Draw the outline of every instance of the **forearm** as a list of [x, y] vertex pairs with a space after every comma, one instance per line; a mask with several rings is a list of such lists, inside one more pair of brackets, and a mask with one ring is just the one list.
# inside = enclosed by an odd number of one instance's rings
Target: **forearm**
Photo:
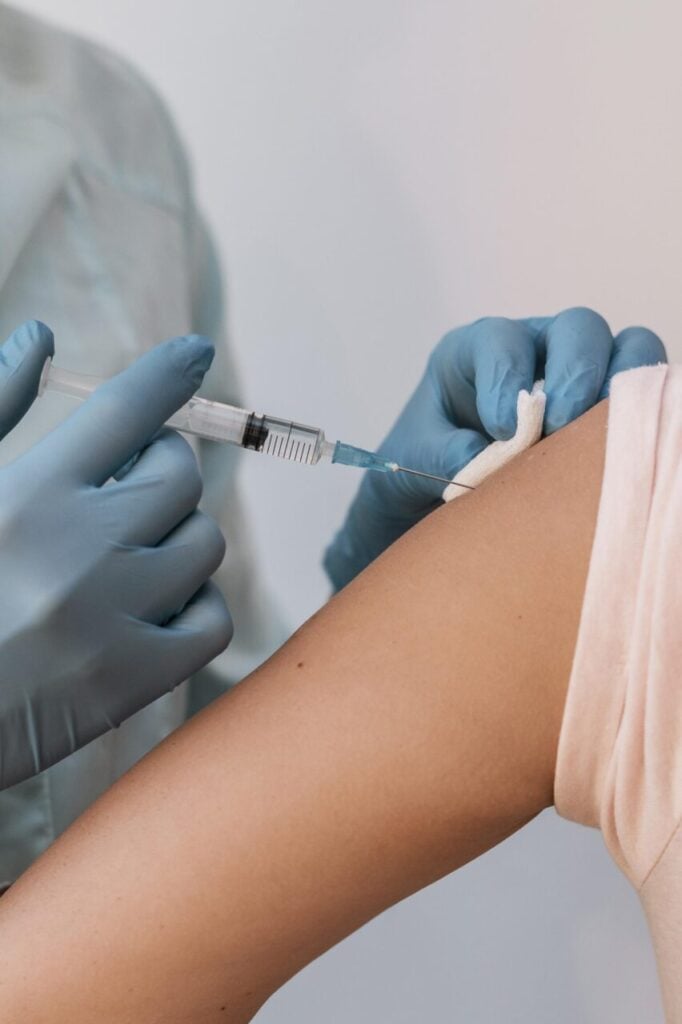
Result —
[[254, 676], [171, 737], [96, 804], [3, 899], [0, 911], [0, 1020], [52, 1024], [154, 1022], [246, 1021], [273, 990], [300, 967], [382, 909], [476, 856], [527, 822], [552, 800], [556, 748], [599, 496], [605, 416], [604, 404], [525, 456], [479, 491], [439, 511], [406, 536], [307, 624]]

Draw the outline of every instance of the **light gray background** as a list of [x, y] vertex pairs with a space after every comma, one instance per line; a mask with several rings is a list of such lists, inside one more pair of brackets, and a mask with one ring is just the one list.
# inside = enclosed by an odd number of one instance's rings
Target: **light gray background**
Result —
[[[219, 240], [229, 283], [231, 333], [239, 355], [244, 395], [258, 408], [325, 426], [330, 435], [369, 446], [377, 442], [419, 377], [428, 352], [445, 329], [484, 314], [523, 315], [547, 313], [578, 303], [595, 306], [618, 328], [639, 321], [658, 331], [680, 358], [681, 185], [681, 14], [674, 0], [518, 0], [115, 0], [31, 0], [27, 7], [106, 42], [141, 66], [171, 104], [193, 156], [200, 196]], [[431, 1023], [656, 1024], [661, 1018], [651, 950], [636, 899], [610, 862], [597, 834], [565, 823], [549, 812], [500, 848], [382, 916], [302, 973], [260, 1012], [259, 1024]], [[296, 626], [327, 597], [318, 559], [358, 481], [351, 470], [293, 468], [253, 457], [244, 461], [243, 478], [263, 573]]]

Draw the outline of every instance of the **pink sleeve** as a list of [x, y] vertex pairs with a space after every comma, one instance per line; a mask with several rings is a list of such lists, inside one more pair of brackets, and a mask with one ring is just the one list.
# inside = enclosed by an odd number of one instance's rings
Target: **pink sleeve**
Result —
[[561, 816], [601, 829], [610, 854], [638, 891], [647, 916], [655, 948], [668, 1021], [682, 1024], [682, 691], [682, 367], [659, 366], [630, 371], [616, 377], [612, 384], [602, 493], [577, 643], [559, 742], [555, 786], [555, 805]]

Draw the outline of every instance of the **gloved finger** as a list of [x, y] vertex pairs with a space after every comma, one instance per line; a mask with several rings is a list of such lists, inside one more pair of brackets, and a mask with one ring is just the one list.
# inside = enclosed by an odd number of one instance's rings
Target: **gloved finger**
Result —
[[607, 397], [612, 378], [620, 372], [642, 366], [651, 366], [667, 362], [667, 355], [664, 344], [656, 334], [646, 328], [633, 326], [625, 329], [618, 334], [614, 340], [613, 348], [605, 379], [599, 398]]
[[0, 348], [0, 439], [6, 436], [23, 417], [37, 396], [41, 376], [46, 360], [54, 355], [54, 337], [52, 331], [40, 321], [32, 320], [23, 324], [14, 331]]
[[156, 545], [180, 523], [195, 510], [202, 494], [202, 479], [195, 455], [189, 443], [175, 431], [166, 428], [162, 430], [143, 451], [125, 475], [109, 486], [100, 490], [96, 497], [108, 521], [111, 535], [122, 543], [133, 545]]
[[[460, 470], [489, 445], [488, 439], [478, 432], [465, 428], [455, 428], [443, 421], [439, 429], [434, 429], [424, 441], [422, 456], [414, 468], [423, 470], [441, 478], [452, 480]], [[440, 481], [403, 474], [403, 487], [410, 489], [422, 505], [441, 500], [445, 485]]]
[[[536, 353], [532, 332], [520, 322], [499, 317], [489, 317], [478, 321], [459, 332], [453, 332], [453, 339], [457, 336], [458, 352], [453, 354], [452, 364], [474, 385], [476, 409], [483, 429], [494, 439], [506, 439], [514, 435], [517, 424], [516, 411], [518, 394], [521, 389], [531, 390], [534, 380]], [[449, 379], [453, 369], [448, 365], [447, 348], [440, 363], [445, 393], [450, 391]], [[459, 419], [469, 426], [476, 426], [475, 421]], [[457, 413], [456, 395], [453, 412]]]
[[209, 339], [193, 335], [173, 339], [153, 348], [120, 374], [102, 384], [82, 406], [41, 443], [59, 466], [74, 472], [84, 483], [100, 485], [110, 478], [143, 447], [173, 413], [185, 403], [199, 387], [214, 355], [214, 349]]
[[233, 622], [221, 591], [213, 581], [207, 581], [179, 614], [162, 627], [151, 627], [157, 629], [157, 665], [161, 679], [167, 681], [163, 692], [170, 689], [202, 668], [227, 647], [233, 636]]
[[605, 379], [613, 346], [613, 338], [608, 325], [602, 316], [588, 308], [576, 307], [565, 311], [552, 319], [546, 330], [545, 390], [547, 397], [545, 420], [545, 433], [550, 434], [575, 419], [597, 402]]
[[188, 517], [157, 547], [137, 547], [125, 552], [125, 585], [128, 592], [126, 607], [136, 617], [157, 625], [162, 625], [178, 615], [181, 611], [220, 566], [225, 552], [225, 543], [223, 535], [215, 521], [198, 510]]
[[[488, 444], [488, 440], [476, 430], [455, 426], [444, 408], [439, 393], [438, 382], [433, 380], [431, 366], [405, 408], [398, 424], [380, 447], [379, 452], [383, 457], [404, 467], [450, 480], [458, 471]], [[413, 522], [425, 514], [434, 501], [440, 500], [444, 486], [442, 482], [403, 472], [388, 477], [371, 475], [378, 490], [383, 491], [386, 483], [396, 492], [403, 520]], [[393, 515], [399, 511], [394, 506]]]
[[438, 474], [451, 480], [471, 461], [490, 445], [488, 439], [478, 432], [466, 429], [458, 429], [452, 433], [442, 452], [441, 459], [442, 472]]
[[536, 356], [544, 361], [544, 342], [547, 329], [550, 323], [555, 319], [555, 315], [550, 316], [542, 316], [522, 318], [518, 322], [522, 324], [533, 335], [536, 346]]
[[221, 592], [213, 582], [209, 581], [194, 595], [183, 610], [165, 626], [158, 626], [132, 617], [128, 618], [129, 634], [121, 670], [130, 656], [131, 648], [137, 648], [137, 656], [148, 668], [144, 680], [144, 693], [135, 687], [121, 686], [110, 697], [106, 707], [106, 717], [97, 728], [91, 730], [87, 738], [91, 739], [109, 728], [116, 727], [136, 712], [170, 691], [204, 667], [226, 648], [232, 638], [233, 630], [232, 620]]

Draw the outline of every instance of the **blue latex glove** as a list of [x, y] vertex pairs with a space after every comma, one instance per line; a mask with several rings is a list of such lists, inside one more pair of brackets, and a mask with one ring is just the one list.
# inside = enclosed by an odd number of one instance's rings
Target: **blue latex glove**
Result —
[[[231, 636], [231, 622], [220, 591], [208, 580], [224, 557], [223, 537], [214, 522], [196, 510], [201, 490], [200, 474], [190, 446], [177, 433], [159, 428], [196, 391], [214, 355], [209, 341], [195, 336], [174, 339], [151, 350], [124, 372], [102, 385], [75, 413], [20, 458], [0, 470], [0, 788], [7, 787], [47, 767], [119, 723], [187, 678], [225, 648]], [[32, 321], [15, 332], [0, 350], [0, 432], [2, 436], [22, 417], [34, 399], [43, 363], [53, 350], [52, 333], [43, 325]]]
[[[448, 333], [432, 353], [424, 377], [378, 452], [402, 465], [450, 479], [494, 439], [508, 439], [515, 433], [517, 396], [521, 389], [529, 390], [536, 379], [544, 378], [547, 397], [545, 432], [549, 434], [577, 418], [608, 393], [609, 381], [621, 370], [666, 361], [665, 347], [653, 331], [631, 326], [614, 337], [603, 317], [587, 308], [572, 308], [552, 317], [515, 320], [489, 317]], [[365, 475], [342, 528], [325, 554], [325, 567], [334, 587], [340, 589], [419, 519], [440, 504], [443, 485], [402, 474], [369, 473]]]

